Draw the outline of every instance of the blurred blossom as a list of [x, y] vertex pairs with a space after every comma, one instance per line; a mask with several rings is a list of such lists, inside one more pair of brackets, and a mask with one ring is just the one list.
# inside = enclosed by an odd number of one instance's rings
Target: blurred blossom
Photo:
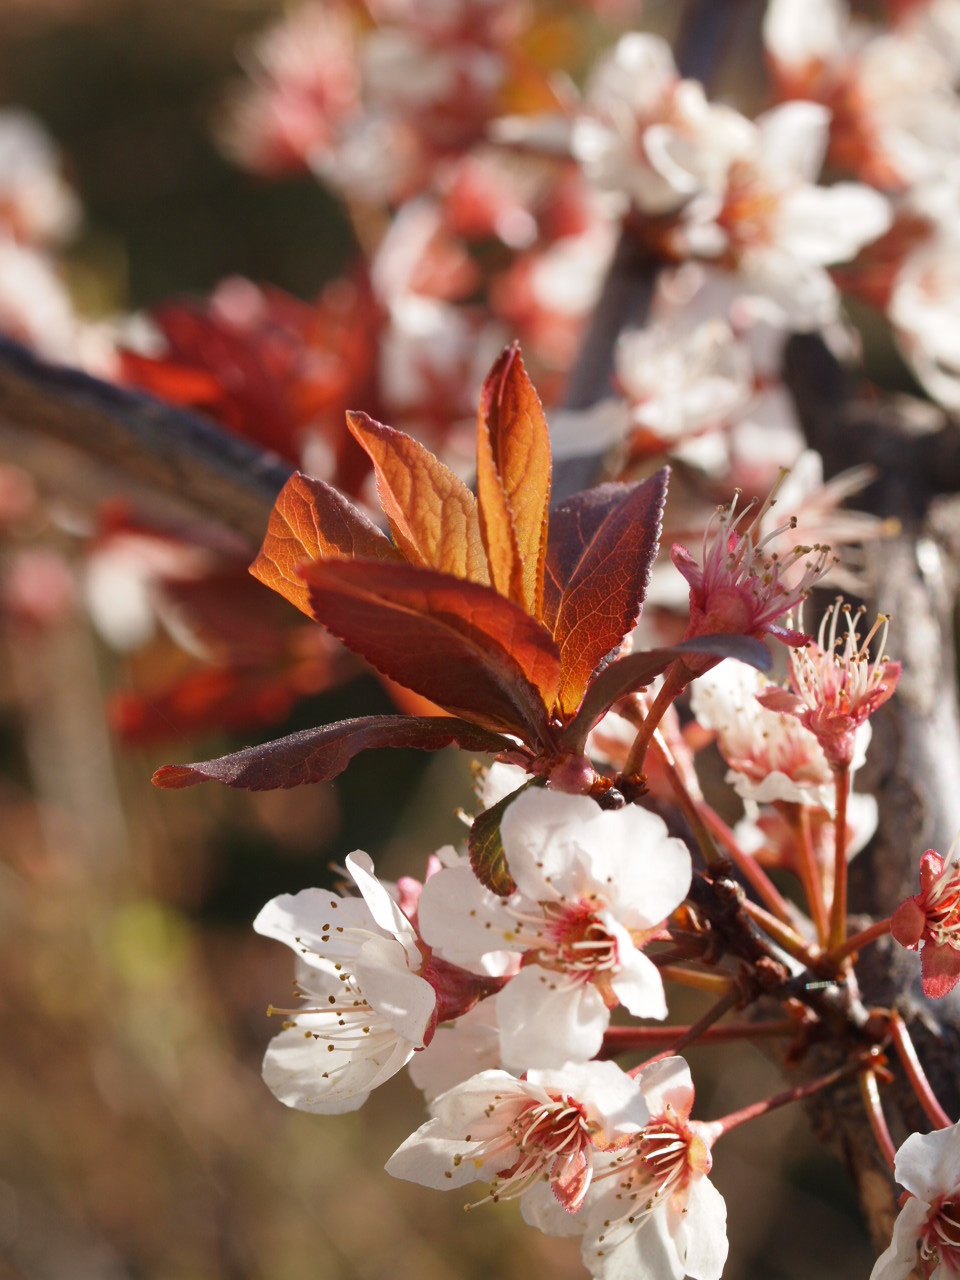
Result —
[[30, 113], [18, 108], [0, 109], [0, 226], [19, 241], [30, 244], [47, 245], [65, 240], [77, 230], [82, 212], [77, 197], [61, 175], [61, 160], [56, 147], [41, 123]]

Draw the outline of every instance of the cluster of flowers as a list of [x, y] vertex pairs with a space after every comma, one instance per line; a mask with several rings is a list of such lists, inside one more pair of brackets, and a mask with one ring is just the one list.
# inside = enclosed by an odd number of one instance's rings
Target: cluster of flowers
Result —
[[[682, 1030], [664, 1035], [667, 1054], [627, 1073], [608, 1058], [644, 1046], [643, 1027], [609, 1025], [615, 1008], [639, 1020], [668, 1018], [664, 978], [718, 993], [706, 1022], [755, 997], [714, 952], [710, 922], [692, 903], [691, 850], [652, 809], [684, 814], [708, 869], [733, 861], [755, 898], [741, 904], [785, 975], [808, 969], [842, 986], [858, 948], [884, 932], [920, 952], [925, 994], [944, 996], [960, 978], [960, 870], [931, 850], [922, 858], [920, 893], [862, 939], [846, 937], [846, 863], [873, 834], [877, 805], [851, 789], [876, 710], [893, 695], [901, 670], [838, 600], [811, 640], [798, 613], [805, 594], [826, 575], [851, 581], [852, 564], [826, 555], [882, 532], [874, 521], [837, 508], [867, 477], [855, 471], [824, 486], [821, 459], [807, 449], [779, 370], [788, 333], [816, 329], [852, 349], [839, 305], [841, 288], [880, 307], [929, 396], [952, 410], [960, 404], [955, 244], [960, 0], [892, 0], [882, 30], [850, 17], [845, 0], [768, 0], [763, 30], [776, 104], [753, 120], [682, 75], [666, 42], [648, 31], [617, 32], [613, 7], [567, 14], [568, 51], [608, 43], [595, 65], [545, 62], [553, 6], [493, 0], [329, 0], [303, 4], [246, 53], [249, 82], [230, 95], [218, 127], [228, 153], [263, 176], [308, 169], [345, 200], [364, 258], [309, 303], [245, 280], [227, 280], [204, 302], [172, 303], [108, 334], [77, 319], [46, 255], [78, 217], [53, 148], [31, 120], [0, 115], [0, 327], [42, 352], [195, 409], [303, 468], [281, 495], [254, 573], [277, 597], [247, 577], [247, 550], [218, 533], [156, 526], [130, 511], [103, 511], [86, 573], [89, 607], [114, 644], [137, 647], [159, 619], [199, 661], [185, 676], [120, 701], [116, 721], [130, 737], [282, 720], [294, 700], [350, 673], [355, 653], [384, 675], [405, 716], [357, 718], [212, 761], [160, 770], [161, 785], [285, 786], [333, 777], [367, 746], [458, 746], [495, 755], [465, 856], [444, 848], [419, 882], [379, 883], [365, 853], [346, 859], [358, 897], [317, 890], [270, 902], [255, 927], [298, 952], [297, 1000], [265, 1058], [265, 1080], [285, 1104], [320, 1112], [349, 1110], [407, 1064], [433, 1115], [389, 1160], [391, 1173], [445, 1189], [480, 1180], [543, 1231], [582, 1236], [584, 1263], [595, 1276], [720, 1277], [726, 1254], [725, 1207], [709, 1181], [712, 1143], [743, 1117], [696, 1121]], [[932, 1107], [936, 1132], [907, 1139], [895, 1167], [910, 1196], [874, 1280], [960, 1276], [957, 1130]], [[618, 242], [646, 261], [651, 323], [618, 338], [606, 400], [545, 419], [513, 349], [489, 366], [506, 338], [520, 337], [548, 401], [559, 401]], [[608, 483], [548, 509], [552, 457], [605, 453]], [[732, 831], [702, 795], [695, 750], [715, 739], [744, 810]], [[758, 659], [749, 642], [768, 636], [791, 647], [787, 686], [722, 658]], [[476, 499], [467, 486], [466, 427], [480, 391]], [[782, 481], [779, 497], [798, 517], [781, 524], [757, 497]], [[769, 870], [796, 878], [806, 911], [781, 896]], [[656, 560], [661, 533], [703, 548]], [[685, 478], [664, 508], [667, 461]], [[784, 1000], [797, 1030], [818, 1015]], [[692, 718], [682, 723], [674, 703], [689, 686]], [[367, 515], [377, 492], [390, 537]], [[716, 496], [747, 493], [717, 512]]]
[[708, 1180], [715, 1127], [690, 1120], [693, 1083], [681, 1057], [665, 1058], [632, 1077], [612, 1062], [591, 1061], [601, 1048], [612, 1010], [620, 1004], [637, 1017], [665, 1018], [667, 1009], [660, 972], [642, 950], [686, 897], [692, 873], [689, 850], [655, 814], [636, 805], [605, 813], [591, 798], [538, 789], [521, 794], [505, 811], [501, 838], [517, 891], [502, 899], [484, 888], [452, 847], [439, 851], [424, 885], [405, 879], [391, 892], [375, 878], [367, 855], [351, 854], [346, 865], [362, 899], [313, 890], [273, 900], [259, 915], [254, 927], [296, 950], [298, 1007], [283, 1011], [289, 1021], [267, 1051], [263, 1077], [282, 1102], [318, 1113], [357, 1108], [371, 1090], [410, 1062], [412, 1076], [430, 1100], [432, 1117], [390, 1158], [387, 1171], [441, 1190], [487, 1181], [490, 1201], [520, 1197], [525, 1220], [549, 1233], [583, 1234], [584, 1260], [594, 1276], [633, 1275], [640, 1257], [651, 1274], [719, 1277], [726, 1256], [725, 1207]]

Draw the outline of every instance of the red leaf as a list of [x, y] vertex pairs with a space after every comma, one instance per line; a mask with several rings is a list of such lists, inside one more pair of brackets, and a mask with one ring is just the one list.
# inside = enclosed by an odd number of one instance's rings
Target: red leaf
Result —
[[574, 496], [552, 512], [547, 566], [551, 611], [554, 636], [561, 653], [562, 671], [559, 695], [562, 711], [570, 715], [579, 705], [594, 672], [613, 653], [636, 624], [648, 586], [651, 569], [658, 550], [662, 514], [669, 474], [665, 467], [647, 480], [630, 485], [610, 484]]
[[401, 560], [400, 555], [386, 536], [339, 492], [323, 482], [295, 472], [280, 491], [270, 518], [263, 546], [249, 569], [252, 575], [312, 617], [308, 589], [296, 570], [306, 561], [358, 557], [375, 560]]
[[559, 678], [559, 654], [547, 630], [489, 587], [413, 566], [359, 561], [327, 561], [303, 568], [316, 619], [384, 674], [452, 712], [493, 729], [514, 733], [527, 742], [543, 741]]
[[733, 657], [765, 672], [772, 667], [772, 655], [762, 642], [753, 638], [729, 634], [697, 637], [674, 646], [630, 654], [611, 663], [592, 681], [576, 715], [566, 728], [562, 738], [563, 746], [582, 751], [588, 733], [618, 699], [647, 685], [676, 659], [693, 653], [709, 655], [718, 659]]
[[191, 787], [207, 781], [218, 781], [228, 786], [252, 790], [270, 790], [332, 779], [343, 771], [355, 755], [369, 749], [388, 747], [413, 748], [431, 751], [455, 744], [470, 751], [498, 753], [515, 745], [476, 726], [448, 717], [434, 719], [370, 715], [295, 733], [263, 745], [249, 747], [217, 759], [191, 764], [162, 766], [153, 776], [154, 785], [168, 789]]
[[478, 419], [477, 483], [481, 530], [494, 587], [503, 595], [514, 601], [533, 617], [541, 618], [551, 472], [549, 433], [539, 398], [525, 371], [518, 349], [514, 344], [503, 352], [485, 381], [481, 395]]
[[415, 439], [356, 411], [346, 414], [349, 428], [375, 466], [379, 497], [396, 544], [408, 562], [480, 583], [489, 583], [488, 565], [480, 534], [476, 499], [463, 482]]

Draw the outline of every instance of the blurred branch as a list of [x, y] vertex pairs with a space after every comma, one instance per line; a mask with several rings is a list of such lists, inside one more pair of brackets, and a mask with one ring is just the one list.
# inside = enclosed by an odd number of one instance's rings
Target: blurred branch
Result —
[[215, 520], [240, 534], [254, 546], [259, 545], [274, 499], [291, 471], [288, 464], [203, 418], [74, 370], [47, 364], [13, 342], [0, 338], [0, 423], [6, 429], [66, 445], [132, 481], [157, 492], [196, 515]]

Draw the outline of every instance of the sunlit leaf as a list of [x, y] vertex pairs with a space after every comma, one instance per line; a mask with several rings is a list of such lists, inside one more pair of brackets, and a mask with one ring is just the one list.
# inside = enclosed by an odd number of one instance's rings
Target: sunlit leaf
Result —
[[325, 483], [296, 472], [283, 487], [272, 510], [263, 546], [249, 569], [254, 577], [283, 596], [309, 616], [313, 616], [306, 586], [296, 570], [306, 561], [359, 557], [376, 560], [401, 560], [400, 554], [385, 535], [361, 512], [340, 493]]
[[644, 481], [629, 485], [610, 484], [575, 495], [551, 514], [551, 535], [547, 560], [548, 606], [545, 610], [561, 653], [562, 671], [559, 695], [562, 712], [571, 713], [579, 706], [592, 675], [619, 646], [637, 622], [659, 545], [662, 513], [669, 474], [666, 467]]
[[411, 436], [375, 421], [362, 412], [347, 413], [347, 424], [374, 464], [379, 498], [398, 548], [408, 562], [444, 572], [476, 582], [487, 583], [489, 579], [486, 556], [481, 538], [476, 499], [460, 478]]
[[549, 435], [540, 400], [524, 368], [517, 346], [505, 349], [485, 381], [481, 396], [478, 420], [477, 484], [481, 531], [489, 562], [491, 579], [496, 589], [538, 619], [541, 615], [551, 470]]
[[495, 729], [518, 734], [525, 742], [543, 741], [559, 678], [559, 654], [547, 630], [491, 588], [414, 566], [368, 562], [326, 561], [304, 568], [315, 617], [344, 643], [386, 675], [452, 712]]
[[471, 751], [497, 753], [511, 748], [514, 744], [486, 730], [451, 717], [423, 718], [400, 716], [371, 716], [352, 719], [313, 729], [301, 731], [263, 745], [249, 747], [217, 759], [190, 764], [162, 766], [153, 776], [154, 785], [168, 789], [179, 789], [214, 780], [235, 788], [262, 790], [285, 788], [332, 779], [341, 773], [355, 756], [365, 750], [388, 747], [434, 751], [454, 744]]

